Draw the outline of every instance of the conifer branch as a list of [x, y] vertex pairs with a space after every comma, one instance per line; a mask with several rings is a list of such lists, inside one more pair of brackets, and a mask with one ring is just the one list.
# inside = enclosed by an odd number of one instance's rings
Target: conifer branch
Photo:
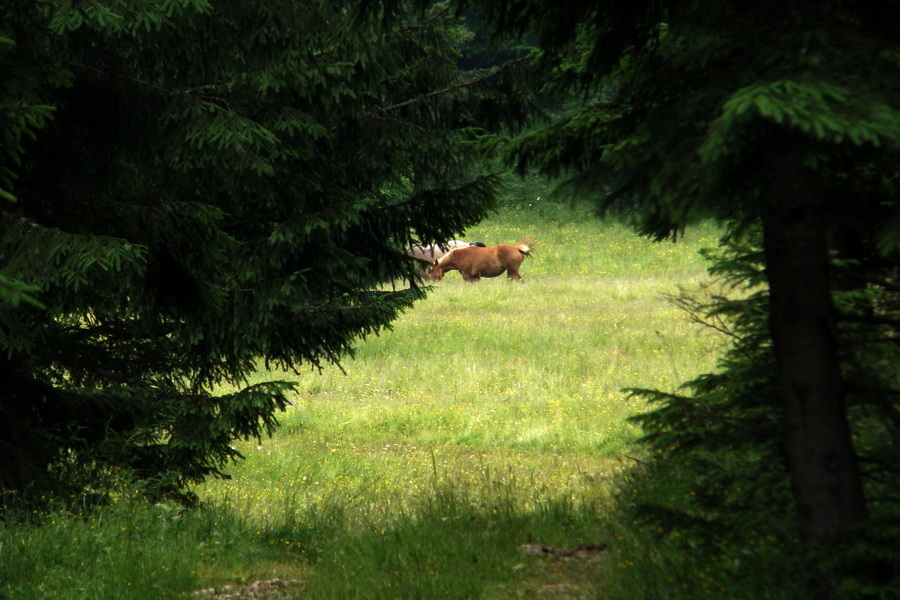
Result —
[[183, 89], [171, 88], [152, 83], [144, 80], [129, 76], [112, 74], [96, 67], [78, 64], [68, 63], [71, 68], [85, 72], [90, 72], [103, 77], [131, 83], [147, 88], [165, 95], [175, 96], [179, 95], [184, 96], [190, 96], [205, 100], [225, 110], [232, 111], [233, 107], [226, 98], [208, 93], [198, 93], [199, 90], [208, 89], [215, 86], [202, 86], [192, 89]]
[[430, 92], [405, 101], [381, 108], [368, 115], [374, 117], [374, 114], [391, 112], [402, 109], [417, 103], [461, 89], [480, 84], [495, 77], [508, 68], [513, 65], [526, 61], [528, 59], [524, 57], [509, 62], [485, 75], [468, 81], [458, 83], [443, 89]]

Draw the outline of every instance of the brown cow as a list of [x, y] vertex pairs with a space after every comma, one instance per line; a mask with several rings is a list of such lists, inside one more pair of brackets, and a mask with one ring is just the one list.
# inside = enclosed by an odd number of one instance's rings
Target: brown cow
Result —
[[430, 280], [432, 264], [453, 249], [474, 246], [479, 246], [484, 247], [484, 244], [480, 242], [468, 242], [461, 240], [451, 240], [451, 241], [439, 244], [424, 245], [414, 245], [406, 251], [407, 255], [427, 265], [427, 269], [419, 269], [417, 273], [419, 279]]
[[528, 238], [524, 238], [516, 245], [500, 245], [485, 247], [474, 246], [455, 249], [449, 252], [435, 262], [431, 275], [434, 280], [441, 280], [447, 271], [458, 270], [465, 281], [477, 281], [482, 277], [495, 277], [501, 275], [505, 270], [509, 280], [523, 280], [518, 271], [525, 257], [530, 255], [534, 245]]

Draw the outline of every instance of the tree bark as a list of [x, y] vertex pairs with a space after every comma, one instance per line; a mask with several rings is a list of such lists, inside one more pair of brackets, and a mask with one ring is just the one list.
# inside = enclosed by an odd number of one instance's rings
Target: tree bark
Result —
[[847, 535], [867, 514], [861, 479], [847, 417], [839, 360], [834, 307], [831, 292], [825, 210], [816, 175], [802, 166], [796, 149], [771, 152], [766, 160], [767, 196], [764, 201], [764, 246], [771, 299], [769, 318], [776, 360], [778, 394], [782, 404], [786, 435], [785, 446], [801, 534], [806, 539], [826, 539]]

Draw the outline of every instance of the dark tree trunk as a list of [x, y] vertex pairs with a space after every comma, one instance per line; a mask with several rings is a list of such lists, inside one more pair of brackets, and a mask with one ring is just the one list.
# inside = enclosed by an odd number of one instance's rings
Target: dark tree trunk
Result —
[[786, 433], [785, 445], [801, 533], [807, 539], [826, 539], [845, 535], [867, 515], [861, 479], [848, 423], [839, 364], [834, 308], [829, 279], [829, 258], [824, 207], [815, 175], [802, 167], [795, 151], [775, 151], [768, 156], [766, 172], [768, 192], [764, 208], [764, 244], [771, 299], [769, 318], [776, 359], [778, 392], [783, 407]]

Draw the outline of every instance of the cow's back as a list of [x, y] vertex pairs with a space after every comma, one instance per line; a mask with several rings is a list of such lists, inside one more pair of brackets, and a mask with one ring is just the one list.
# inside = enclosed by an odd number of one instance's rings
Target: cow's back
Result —
[[[475, 247], [459, 250], [467, 252], [466, 257], [465, 271], [471, 277], [495, 277], [501, 275], [506, 269], [506, 264], [510, 256], [509, 250], [513, 250], [516, 255], [520, 254], [515, 247], [507, 245], [499, 245], [482, 248]], [[465, 269], [459, 268], [462, 273]]]
[[506, 244], [486, 247], [470, 246], [453, 250], [440, 259], [438, 263], [444, 271], [453, 270], [458, 270], [465, 280], [476, 280], [482, 277], [496, 277], [508, 271], [511, 278], [522, 279], [517, 272], [524, 258], [523, 254], [518, 247]]

